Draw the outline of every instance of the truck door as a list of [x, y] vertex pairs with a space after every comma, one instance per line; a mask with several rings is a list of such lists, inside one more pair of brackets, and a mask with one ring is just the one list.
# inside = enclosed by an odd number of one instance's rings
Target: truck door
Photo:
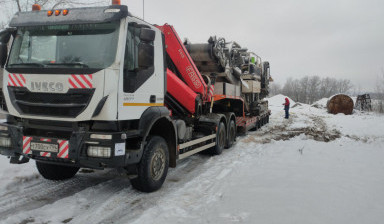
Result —
[[164, 105], [164, 85], [163, 54], [161, 32], [154, 27], [148, 25], [143, 23], [139, 20], [133, 20], [134, 18], [128, 22], [126, 42], [123, 65], [122, 66], [122, 78], [121, 76], [122, 83], [120, 86], [123, 91], [119, 91], [119, 105], [118, 120], [140, 119], [141, 115], [148, 107]]

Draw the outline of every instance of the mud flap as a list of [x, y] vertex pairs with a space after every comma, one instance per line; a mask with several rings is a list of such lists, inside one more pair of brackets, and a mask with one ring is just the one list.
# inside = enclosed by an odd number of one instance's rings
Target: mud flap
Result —
[[[12, 156], [10, 160], [10, 163], [13, 164], [22, 164], [27, 163], [29, 162], [29, 158], [23, 156]], [[21, 159], [19, 158], [21, 157]]]

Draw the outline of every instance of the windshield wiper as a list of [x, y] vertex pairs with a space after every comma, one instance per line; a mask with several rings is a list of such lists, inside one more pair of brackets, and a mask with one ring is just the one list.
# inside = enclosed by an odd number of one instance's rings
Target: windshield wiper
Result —
[[10, 66], [33, 66], [42, 67], [46, 67], [44, 64], [40, 63], [15, 63], [7, 65]]
[[89, 66], [88, 65], [81, 62], [73, 62], [69, 63], [53, 63], [47, 64], [45, 65], [52, 66], [58, 66], [62, 65], [67, 66], [81, 66], [85, 68], [89, 68]]

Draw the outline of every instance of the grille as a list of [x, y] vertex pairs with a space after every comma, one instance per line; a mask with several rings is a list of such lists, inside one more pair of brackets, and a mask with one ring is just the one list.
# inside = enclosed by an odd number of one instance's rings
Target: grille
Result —
[[86, 108], [90, 101], [94, 93], [95, 89], [70, 89], [67, 93], [63, 94], [53, 93], [42, 93], [30, 92], [27, 88], [23, 87], [9, 87], [8, 88], [10, 95], [11, 100], [13, 105], [19, 113], [23, 114], [34, 115], [41, 115], [55, 117], [76, 117]]

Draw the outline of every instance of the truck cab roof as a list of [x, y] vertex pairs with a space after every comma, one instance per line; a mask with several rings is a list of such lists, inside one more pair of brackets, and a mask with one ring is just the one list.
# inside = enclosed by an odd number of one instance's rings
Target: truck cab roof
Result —
[[22, 27], [29, 26], [50, 25], [73, 24], [100, 23], [119, 20], [123, 18], [131, 15], [128, 11], [128, 7], [125, 5], [110, 5], [112, 6], [95, 7], [69, 8], [67, 16], [60, 13], [57, 17], [54, 13], [49, 16], [48, 13], [49, 10], [33, 11], [23, 12], [19, 12], [15, 14], [10, 22], [9, 27]]

